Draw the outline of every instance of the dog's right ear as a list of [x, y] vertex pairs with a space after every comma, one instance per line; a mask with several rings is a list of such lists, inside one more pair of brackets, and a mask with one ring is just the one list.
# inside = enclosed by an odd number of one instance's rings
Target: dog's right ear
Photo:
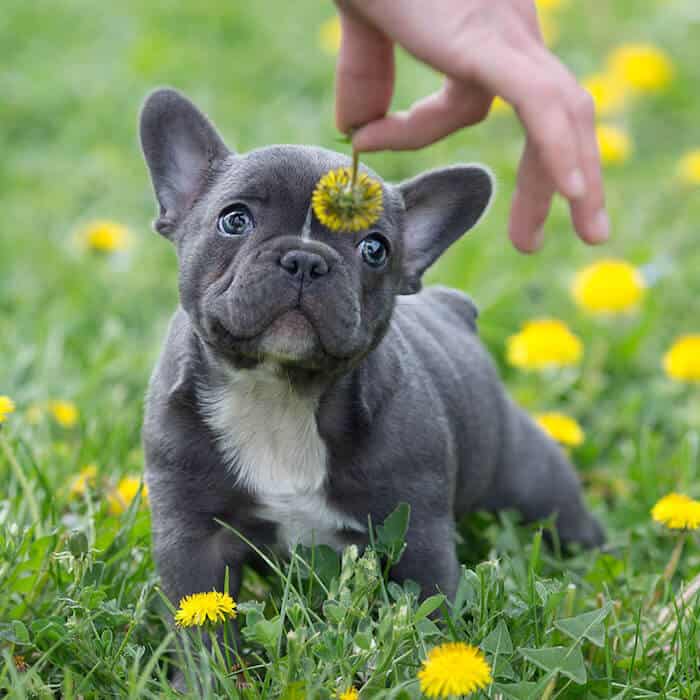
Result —
[[140, 115], [140, 138], [143, 151], [151, 176], [160, 211], [154, 226], [157, 231], [167, 236], [173, 232], [181, 218], [206, 186], [208, 177], [213, 168], [226, 158], [230, 152], [212, 124], [188, 99], [173, 89], [159, 89], [150, 94], [145, 101]]

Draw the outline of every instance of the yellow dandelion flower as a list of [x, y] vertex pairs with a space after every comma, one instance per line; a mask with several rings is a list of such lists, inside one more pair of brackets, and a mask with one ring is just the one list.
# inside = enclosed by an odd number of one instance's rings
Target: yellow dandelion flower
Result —
[[673, 78], [674, 71], [672, 62], [664, 51], [650, 44], [636, 43], [619, 45], [608, 57], [608, 68], [632, 89], [638, 92], [656, 92], [667, 86]]
[[597, 116], [601, 117], [605, 117], [618, 114], [625, 106], [629, 92], [625, 83], [615, 74], [608, 72], [604, 73], [598, 73], [590, 75], [582, 80], [582, 85], [589, 93], [593, 99], [595, 106]]
[[365, 173], [358, 173], [354, 187], [352, 187], [352, 170], [346, 167], [327, 172], [319, 181], [312, 195], [312, 207], [317, 219], [330, 230], [354, 232], [367, 228], [378, 219], [382, 211], [382, 192], [381, 185]]
[[452, 642], [443, 644], [430, 650], [418, 673], [421, 692], [430, 698], [445, 698], [451, 696], [467, 695], [488, 686], [492, 682], [491, 669], [482, 651], [476, 647], [460, 642]]
[[178, 627], [187, 627], [209, 625], [215, 625], [223, 622], [227, 619], [234, 619], [237, 615], [237, 605], [230, 595], [221, 592], [214, 591], [203, 593], [198, 593], [184, 597], [180, 602], [174, 619]]
[[115, 222], [107, 220], [97, 220], [89, 223], [82, 228], [79, 235], [85, 247], [91, 250], [102, 253], [113, 253], [122, 251], [127, 249], [130, 243], [131, 237], [128, 229], [124, 226]]
[[359, 694], [358, 690], [351, 686], [346, 690], [337, 694], [337, 700], [359, 700]]
[[87, 491], [88, 487], [92, 488], [95, 485], [97, 477], [97, 466], [91, 463], [82, 468], [77, 476], [75, 476], [70, 485], [69, 492], [70, 497], [75, 497], [82, 496]]
[[562, 321], [551, 319], [539, 319], [525, 323], [521, 331], [507, 339], [507, 359], [510, 364], [521, 369], [532, 369], [537, 370], [574, 365], [580, 361], [583, 351], [582, 341]]
[[13, 655], [13, 662], [17, 671], [22, 672], [26, 672], [28, 669], [28, 665], [26, 662], [24, 655], [18, 654]]
[[628, 133], [622, 128], [610, 125], [601, 124], [596, 127], [596, 133], [600, 154], [601, 161], [603, 165], [616, 165], [621, 164], [628, 160], [632, 150], [632, 142]]
[[581, 427], [577, 421], [570, 417], [564, 414], [556, 412], [548, 412], [535, 415], [534, 419], [544, 432], [557, 442], [568, 447], [574, 447], [579, 446], [584, 442], [585, 435]]
[[580, 270], [575, 277], [571, 289], [574, 300], [582, 308], [591, 313], [598, 314], [610, 314], [630, 312], [638, 307], [646, 291], [644, 279], [636, 267], [623, 260], [605, 259], [594, 263]]
[[48, 409], [55, 421], [61, 426], [65, 428], [69, 428], [74, 427], [77, 422], [79, 417], [79, 413], [75, 404], [69, 401], [61, 400], [53, 400], [48, 403]]
[[341, 40], [341, 26], [339, 18], [336, 14], [322, 23], [319, 29], [318, 36], [318, 43], [323, 52], [329, 55], [333, 55], [337, 54], [340, 48]]
[[[120, 480], [115, 489], [108, 495], [109, 513], [112, 515], [119, 515], [127, 510], [138, 493], [141, 486], [141, 481], [138, 477], [128, 476]], [[142, 503], [148, 503], [148, 494], [146, 485], [144, 484], [141, 494]]]
[[671, 529], [690, 529], [694, 530], [700, 527], [700, 502], [678, 493], [671, 493], [659, 500], [652, 509], [651, 514], [653, 520], [666, 526]]
[[668, 377], [679, 381], [700, 382], [700, 334], [687, 334], [678, 338], [664, 356], [663, 365]]
[[679, 178], [684, 184], [691, 185], [700, 185], [700, 148], [691, 151], [684, 155], [679, 162], [678, 171]]
[[15, 411], [15, 405], [13, 401], [7, 396], [2, 395], [0, 398], [0, 423], [2, 423], [6, 420], [7, 416]]

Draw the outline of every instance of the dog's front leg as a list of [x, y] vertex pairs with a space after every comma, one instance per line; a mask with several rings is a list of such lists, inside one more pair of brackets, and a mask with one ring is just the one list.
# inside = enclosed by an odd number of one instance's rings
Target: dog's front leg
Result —
[[164, 592], [175, 607], [184, 596], [203, 592], [224, 591], [227, 566], [228, 570], [228, 592], [235, 600], [240, 586], [240, 572], [247, 556], [246, 548], [243, 543], [235, 541], [235, 535], [212, 522], [206, 528], [203, 523], [197, 528], [190, 519], [185, 526], [179, 517], [177, 521], [164, 520], [158, 523], [153, 532], [154, 554]]
[[[240, 589], [241, 573], [247, 554], [242, 542], [238, 541], [234, 534], [214, 523], [197, 522], [192, 516], [183, 518], [181, 513], [177, 520], [161, 519], [154, 531], [154, 554], [160, 575], [163, 590], [176, 609], [182, 597], [193, 594], [214, 591], [227, 592], [236, 600]], [[217, 636], [220, 646], [225, 643], [234, 644], [238, 637], [237, 627], [233, 621], [228, 621], [218, 627]], [[173, 687], [182, 692], [188, 691], [187, 674], [179, 669], [172, 678]], [[211, 640], [206, 635], [203, 639], [206, 647], [211, 648]]]
[[411, 521], [406, 537], [406, 547], [400, 560], [391, 570], [391, 577], [400, 582], [410, 578], [421, 586], [421, 599], [437, 593], [444, 593], [449, 599], [453, 599], [458, 584], [459, 566], [456, 554], [455, 543], [454, 523], [451, 516], [431, 514], [423, 514], [414, 511], [411, 515]]

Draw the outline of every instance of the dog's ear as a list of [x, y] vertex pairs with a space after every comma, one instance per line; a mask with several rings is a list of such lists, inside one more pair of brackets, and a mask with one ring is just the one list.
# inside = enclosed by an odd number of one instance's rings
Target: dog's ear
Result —
[[140, 115], [140, 136], [142, 149], [147, 163], [160, 209], [158, 218], [154, 224], [155, 229], [166, 236], [173, 232], [182, 216], [206, 186], [208, 177], [213, 168], [227, 157], [230, 152], [212, 124], [188, 99], [173, 89], [159, 89], [150, 94], [145, 101]]
[[478, 165], [461, 165], [429, 171], [398, 185], [405, 204], [404, 247], [403, 258], [403, 276], [400, 294], [412, 294], [420, 291], [422, 275], [450, 245], [477, 223], [488, 207], [494, 188], [494, 181], [489, 171]]

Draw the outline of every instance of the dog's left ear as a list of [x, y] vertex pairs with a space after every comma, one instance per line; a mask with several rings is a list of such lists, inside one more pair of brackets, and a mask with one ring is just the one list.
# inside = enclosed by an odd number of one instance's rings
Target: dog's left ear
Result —
[[405, 216], [403, 266], [403, 276], [400, 294], [413, 294], [421, 290], [421, 276], [450, 245], [476, 224], [489, 206], [494, 188], [492, 174], [481, 166], [475, 165], [463, 165], [429, 171], [398, 185], [405, 204]]

